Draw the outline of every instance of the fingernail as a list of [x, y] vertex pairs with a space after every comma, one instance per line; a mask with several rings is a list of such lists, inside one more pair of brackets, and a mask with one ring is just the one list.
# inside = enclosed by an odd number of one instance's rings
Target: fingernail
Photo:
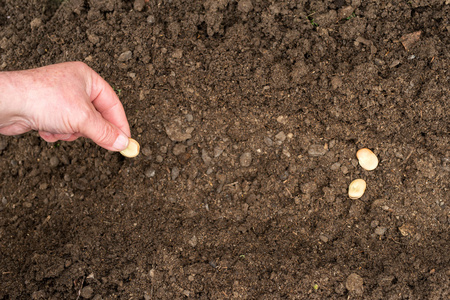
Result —
[[127, 137], [124, 135], [119, 135], [113, 145], [113, 149], [114, 147], [117, 151], [121, 151], [127, 148], [129, 143], [128, 137]]

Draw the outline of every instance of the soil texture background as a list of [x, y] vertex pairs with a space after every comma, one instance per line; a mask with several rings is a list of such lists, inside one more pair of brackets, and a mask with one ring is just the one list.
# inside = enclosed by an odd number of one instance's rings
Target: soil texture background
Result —
[[[134, 138], [141, 143], [141, 154], [133, 160], [105, 150], [86, 139], [48, 144], [33, 133], [0, 139], [0, 299], [416, 299], [450, 299], [449, 185], [450, 179], [449, 105], [450, 85], [450, 0], [377, 1], [345, 0], [306, 1], [238, 0], [23, 0], [0, 0], [0, 71], [34, 68], [64, 61], [83, 61], [100, 74], [115, 90], [124, 104]], [[365, 171], [357, 164], [356, 151], [366, 146], [374, 151], [381, 162], [375, 171]], [[352, 200], [347, 197], [348, 184], [355, 178], [365, 178], [368, 187], [362, 199]]]

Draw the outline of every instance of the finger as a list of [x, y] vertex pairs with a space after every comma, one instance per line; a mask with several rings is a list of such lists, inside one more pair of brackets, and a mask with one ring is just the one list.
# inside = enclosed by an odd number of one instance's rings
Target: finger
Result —
[[43, 131], [39, 131], [39, 134], [43, 140], [44, 139], [47, 142], [52, 143], [58, 141], [57, 137], [56, 139], [54, 135], [55, 134], [53, 134], [49, 132]]
[[114, 91], [108, 83], [100, 76], [95, 72], [91, 69], [92, 75], [92, 89], [90, 97], [93, 104], [97, 111], [109, 122], [114, 125], [118, 128], [129, 137], [131, 136], [129, 126], [123, 106], [118, 97]]
[[73, 134], [56, 134], [44, 131], [39, 131], [39, 135], [46, 141], [51, 143], [55, 142], [59, 140], [64, 141], [73, 141], [77, 139], [78, 137], [77, 135]]
[[80, 131], [85, 137], [92, 139], [95, 143], [104, 148], [113, 151], [121, 151], [127, 148], [128, 144], [128, 135], [123, 132], [116, 126], [105, 119], [102, 116], [98, 111], [93, 111], [89, 116], [87, 120], [81, 124]]
[[54, 134], [54, 137], [59, 140], [64, 141], [73, 141], [77, 139], [78, 137], [73, 134]]

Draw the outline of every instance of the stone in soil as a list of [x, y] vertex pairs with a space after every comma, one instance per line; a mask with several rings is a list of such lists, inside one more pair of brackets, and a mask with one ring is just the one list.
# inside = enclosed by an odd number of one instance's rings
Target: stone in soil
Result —
[[278, 141], [283, 142], [284, 142], [286, 138], [286, 134], [282, 131], [278, 133], [275, 137]]
[[131, 59], [132, 57], [132, 52], [130, 51], [126, 51], [122, 53], [121, 53], [118, 59], [119, 62], [125, 62]]
[[346, 281], [345, 285], [348, 291], [353, 292], [359, 295], [361, 295], [363, 292], [363, 282], [364, 282], [362, 277], [355, 273], [353, 273], [349, 275]]
[[152, 168], [150, 168], [145, 171], [145, 176], [149, 178], [154, 177], [156, 173], [156, 171]]
[[186, 150], [187, 146], [183, 144], [176, 144], [173, 149], [173, 153], [176, 157], [177, 156], [186, 152]]
[[313, 157], [322, 156], [326, 154], [328, 150], [327, 149], [324, 145], [316, 144], [312, 144], [314, 145], [310, 145], [310, 146], [308, 149], [308, 154]]
[[133, 6], [134, 10], [141, 12], [145, 7], [145, 0], [135, 0]]
[[172, 170], [171, 174], [172, 180], [176, 180], [178, 178], [180, 171], [178, 167], [173, 167]]
[[60, 162], [58, 157], [54, 156], [53, 155], [50, 159], [50, 166], [52, 167], [56, 167], [59, 165], [59, 161]]
[[375, 234], [379, 235], [380, 236], [384, 235], [387, 229], [388, 228], [380, 226], [375, 229]]
[[183, 142], [192, 137], [191, 132], [192, 134], [193, 128], [191, 128], [183, 129], [181, 119], [177, 118], [175, 118], [170, 123], [165, 126], [165, 129], [166, 133], [171, 140], [177, 142]]
[[250, 152], [244, 152], [240, 157], [240, 165], [243, 167], [249, 167], [251, 164], [252, 160], [252, 156]]
[[201, 155], [203, 162], [207, 165], [211, 163], [212, 159], [209, 155], [207, 151], [204, 149], [202, 149], [202, 155]]
[[82, 298], [88, 299], [92, 298], [93, 294], [93, 292], [94, 292], [92, 287], [91, 286], [87, 286], [82, 289], [80, 294]]

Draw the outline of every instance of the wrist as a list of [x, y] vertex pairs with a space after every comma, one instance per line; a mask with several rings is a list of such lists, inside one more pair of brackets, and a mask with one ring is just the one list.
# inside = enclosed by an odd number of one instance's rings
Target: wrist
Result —
[[24, 94], [24, 91], [26, 84], [21, 77], [20, 72], [14, 71], [9, 72], [0, 72], [0, 129], [9, 125], [17, 123], [26, 123], [25, 118], [24, 110], [26, 98]]

